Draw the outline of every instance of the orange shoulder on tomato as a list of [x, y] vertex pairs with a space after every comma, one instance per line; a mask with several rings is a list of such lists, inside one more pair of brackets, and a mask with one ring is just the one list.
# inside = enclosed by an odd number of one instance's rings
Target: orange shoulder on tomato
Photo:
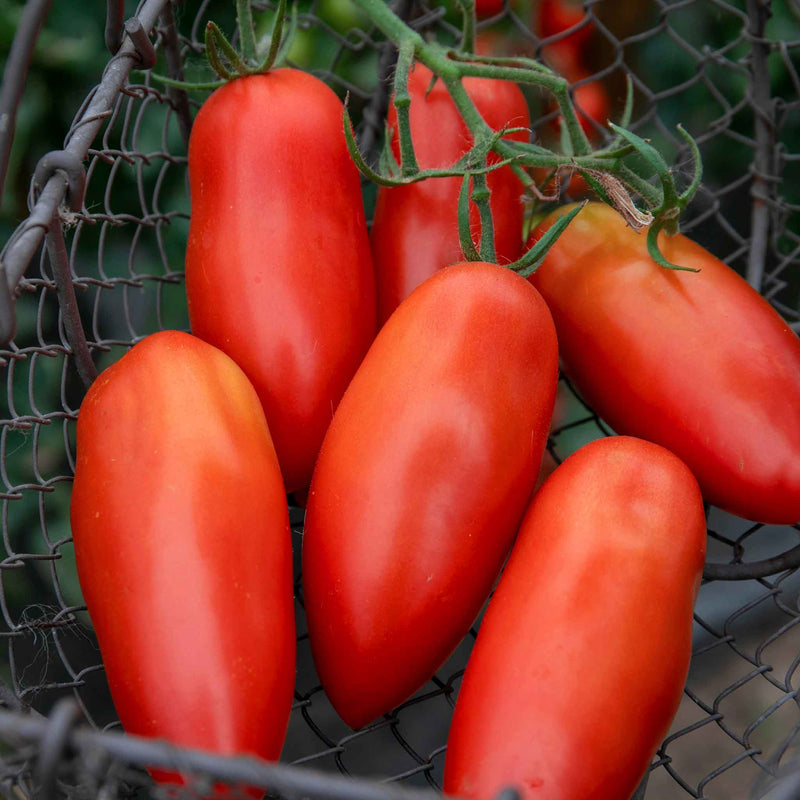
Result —
[[[678, 265], [699, 269], [697, 273], [668, 270], [657, 265], [647, 253], [645, 233], [637, 234], [608, 206], [592, 202], [578, 214], [530, 279], [548, 303], [556, 325], [564, 368], [583, 396], [617, 433], [634, 435], [662, 444], [680, 457], [694, 472], [708, 502], [747, 519], [773, 523], [793, 523], [800, 519], [800, 340], [768, 302], [722, 261], [684, 235], [660, 236], [659, 243], [666, 258]], [[557, 210], [532, 232], [536, 240], [563, 210]]]
[[[77, 427], [77, 457], [70, 515], [80, 585], [97, 637], [113, 701], [125, 731], [225, 755], [248, 754], [275, 761], [280, 755], [294, 695], [295, 635], [291, 546], [285, 492], [273, 444], [257, 394], [239, 367], [221, 351], [188, 334], [168, 330], [147, 337], [96, 378], [81, 406]], [[162, 780], [176, 777], [156, 773]]]

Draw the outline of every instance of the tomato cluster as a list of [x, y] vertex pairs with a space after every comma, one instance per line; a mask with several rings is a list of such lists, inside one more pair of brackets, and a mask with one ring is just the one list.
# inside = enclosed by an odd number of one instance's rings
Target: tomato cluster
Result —
[[[286, 492], [308, 492], [302, 583], [312, 651], [323, 686], [337, 711], [353, 727], [361, 727], [403, 702], [435, 673], [473, 623], [511, 553], [483, 622], [456, 707], [445, 771], [445, 792], [484, 799], [513, 783], [525, 798], [625, 798], [636, 788], [677, 709], [691, 654], [692, 611], [706, 553], [703, 499], [754, 520], [793, 523], [800, 518], [800, 342], [769, 305], [721, 262], [682, 236], [662, 240], [666, 257], [701, 272], [667, 272], [650, 260], [642, 240], [608, 207], [591, 204], [580, 213], [529, 281], [496, 263], [458, 263], [457, 187], [446, 181], [382, 190], [369, 240], [357, 171], [346, 150], [340, 101], [320, 80], [293, 69], [233, 80], [210, 97], [197, 116], [188, 153], [193, 210], [185, 263], [192, 334], [165, 331], [146, 338], [96, 380], [80, 409], [72, 524], [80, 578], [122, 724], [127, 731], [226, 754], [279, 758], [292, 701], [295, 657], [293, 592]], [[591, 443], [570, 457], [534, 492], [553, 410], [559, 357], [581, 393], [621, 436]], [[446, 94], [419, 65], [411, 75], [412, 131], [421, 161], [441, 166], [470, 148], [467, 134]], [[491, 184], [499, 261], [515, 259], [523, 247], [520, 193], [510, 172], [498, 169]], [[493, 127], [527, 125], [527, 112], [516, 87], [475, 80], [464, 85]], [[553, 223], [551, 216], [533, 232], [534, 241]]]

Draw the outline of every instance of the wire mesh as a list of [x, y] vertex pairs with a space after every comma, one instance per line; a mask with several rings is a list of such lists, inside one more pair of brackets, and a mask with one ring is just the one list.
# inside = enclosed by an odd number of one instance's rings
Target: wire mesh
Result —
[[[797, 330], [800, 325], [800, 76], [800, 22], [795, 5], [759, 2], [590, 0], [574, 29], [543, 38], [536, 4], [520, 0], [479, 25], [482, 35], [495, 46], [557, 62], [560, 43], [587, 30], [586, 68], [574, 84], [603, 86], [612, 118], [620, 114], [626, 77], [634, 82], [633, 128], [683, 163], [689, 161], [674, 128], [681, 120], [700, 145], [706, 167], [703, 185], [683, 228], [755, 284]], [[78, 737], [77, 721], [103, 732], [120, 732], [77, 580], [68, 519], [77, 414], [84, 391], [48, 251], [40, 248], [20, 284], [16, 339], [1, 352], [6, 389], [0, 423], [0, 465], [3, 549], [0, 571], [0, 635], [5, 641], [3, 704], [14, 713], [0, 717], [0, 737], [4, 742], [0, 786], [8, 796], [94, 796], [132, 796], [140, 786], [157, 795], [131, 742], [117, 736], [114, 746]], [[797, 695], [800, 660], [800, 573], [778, 560], [767, 577], [748, 576], [748, 563], [778, 556], [800, 544], [800, 527], [755, 525], [712, 508], [709, 512], [709, 562], [739, 565], [741, 581], [705, 580], [696, 609], [693, 659], [682, 705], [649, 775], [645, 797], [654, 799], [754, 797], [788, 785], [800, 743]], [[88, 149], [86, 193], [81, 211], [62, 210], [68, 266], [92, 362], [101, 370], [151, 331], [188, 327], [182, 272], [189, 217], [186, 141], [190, 119], [202, 99], [163, 88], [149, 71], [133, 71], [116, 95]], [[303, 511], [292, 508], [299, 652], [295, 700], [281, 762], [303, 773], [370, 777], [387, 787], [440, 790], [449, 721], [479, 621], [434, 678], [407, 703], [362, 730], [352, 731], [338, 718], [316, 678], [306, 633], [299, 559]], [[380, 140], [393, 52], [347, 2], [302, 1], [289, 63], [316, 73], [350, 101], [362, 146], [373, 153]], [[186, 2], [163, 6], [153, 37], [159, 59], [154, 71], [205, 79], [202, 32], [208, 18], [230, 32], [234, 26], [231, 2]], [[612, 433], [562, 377], [544, 473], [587, 441]], [[452, 9], [411, 0], [400, 4], [419, 29], [454, 41], [459, 33]], [[214, 760], [193, 760], [161, 744], [163, 756], [207, 776], [187, 793], [198, 797], [227, 775]], [[381, 796], [373, 783], [338, 785], [331, 779], [295, 792], [298, 796]], [[553, 115], [543, 95], [529, 93], [537, 139], [553, 139]], [[65, 148], [82, 131], [99, 89], [88, 96], [65, 139]], [[293, 787], [271, 775], [259, 783], [293, 797]], [[254, 3], [254, 9], [268, 22], [271, 3]], [[236, 762], [232, 773], [243, 781], [254, 776]], [[4, 249], [4, 260], [19, 244], [19, 232]], [[64, 711], [64, 698], [72, 698], [79, 712]]]

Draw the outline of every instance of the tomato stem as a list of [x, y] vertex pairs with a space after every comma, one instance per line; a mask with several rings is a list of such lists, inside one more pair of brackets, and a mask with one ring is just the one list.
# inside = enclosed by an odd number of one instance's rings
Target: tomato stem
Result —
[[256, 40], [250, 0], [236, 0], [236, 13], [242, 51], [243, 60], [248, 64], [254, 64], [256, 59]]
[[654, 222], [648, 230], [647, 237], [647, 249], [652, 259], [661, 267], [677, 271], [684, 271], [696, 273], [701, 271], [699, 269], [686, 267], [674, 264], [665, 258], [658, 248], [658, 235], [664, 226], [658, 222]]
[[[401, 186], [433, 178], [460, 177], [486, 173], [514, 164], [514, 159], [505, 159], [484, 167], [474, 167], [475, 151], [469, 151], [449, 168], [418, 170], [414, 173], [403, 175], [400, 166], [395, 159], [390, 147], [385, 146], [382, 152], [379, 166], [381, 171], [376, 170], [369, 166], [358, 148], [346, 101], [343, 115], [345, 140], [350, 154], [360, 171], [368, 178], [380, 186]], [[390, 140], [390, 134], [385, 139]]]
[[[268, 51], [264, 59], [255, 71], [259, 74], [263, 74], [267, 72], [272, 68], [276, 61], [280, 52], [283, 34], [286, 8], [286, 0], [279, 0], [269, 46]], [[293, 31], [296, 23], [296, 6], [293, 6], [293, 10], [290, 31]]]
[[153, 80], [166, 86], [177, 88], [190, 91], [212, 91], [224, 85], [228, 81], [222, 80], [203, 82], [190, 82], [173, 79], [158, 73], [150, 72], [149, 75]]
[[470, 174], [464, 174], [458, 200], [458, 221], [459, 243], [465, 260], [470, 261], [478, 261], [482, 259], [475, 246], [472, 238], [469, 214]]
[[468, 53], [472, 53], [475, 49], [476, 27], [475, 0], [456, 0], [462, 14], [463, 24], [462, 31], [461, 50]]
[[[619, 127], [624, 128], [628, 128], [631, 122], [632, 116], [634, 99], [633, 84], [630, 75], [626, 75], [626, 100], [622, 115], [619, 123]], [[617, 133], [608, 147], [614, 148], [620, 145], [623, 141], [622, 136]]]
[[413, 62], [414, 55], [413, 44], [406, 39], [400, 46], [396, 68], [395, 81], [394, 103], [397, 115], [398, 135], [401, 161], [400, 166], [402, 175], [412, 175], [419, 172], [419, 167], [414, 150], [411, 134], [410, 119], [410, 111], [411, 99], [408, 88], [409, 75]]
[[486, 173], [475, 173], [473, 177], [473, 189], [471, 195], [472, 201], [479, 210], [481, 229], [480, 249], [481, 260], [495, 264], [497, 258], [494, 241], [494, 229], [490, 203], [491, 192], [488, 186]]
[[[696, 192], [702, 175], [698, 147], [684, 129], [678, 128], [691, 149], [696, 165], [692, 184], [680, 195], [676, 188], [673, 173], [659, 152], [645, 140], [627, 130], [633, 114], [634, 96], [633, 85], [629, 80], [621, 126], [608, 123], [616, 137], [604, 148], [595, 151], [578, 118], [567, 81], [539, 63], [526, 58], [495, 58], [472, 55], [475, 29], [474, 0], [456, 0], [464, 18], [462, 50], [458, 51], [425, 39], [397, 16], [384, 0], [354, 0], [379, 30], [398, 47], [399, 55], [394, 89], [402, 163], [396, 171], [393, 154], [385, 150], [380, 161], [390, 170], [376, 181], [388, 185], [398, 185], [434, 176], [433, 171], [419, 171], [410, 137], [408, 75], [415, 59], [426, 66], [445, 86], [475, 143], [469, 155], [451, 170], [436, 171], [436, 175], [458, 174], [463, 176], [468, 200], [460, 202], [459, 228], [465, 257], [472, 257], [475, 249], [470, 237], [464, 209], [468, 211], [470, 174], [472, 174], [472, 201], [481, 209], [482, 229], [481, 251], [485, 257], [494, 248], [488, 244], [492, 226], [485, 196], [485, 177], [486, 169], [476, 170], [475, 164], [485, 164], [490, 150], [510, 165], [527, 190], [538, 197], [543, 195], [525, 168], [544, 167], [555, 169], [567, 166], [583, 172], [604, 201], [611, 204], [635, 226], [642, 227], [651, 217], [651, 212], [637, 209], [628, 193], [637, 193], [651, 211], [657, 230], [677, 230], [677, 217]], [[509, 140], [492, 130], [461, 83], [464, 77], [485, 78], [538, 86], [550, 92], [556, 98], [563, 123], [562, 154], [529, 143]], [[624, 163], [622, 159], [637, 152], [660, 178], [660, 186], [655, 186]], [[529, 269], [539, 256], [526, 254], [523, 269]], [[372, 170], [364, 173], [374, 180], [377, 173]], [[657, 252], [657, 235], [652, 238], [652, 246]]]
[[219, 30], [214, 23], [209, 22], [206, 27], [205, 34], [206, 56], [210, 64], [218, 76], [224, 81], [230, 81], [235, 77], [234, 73], [228, 70], [223, 63], [220, 55], [214, 33], [214, 30]]
[[588, 201], [585, 201], [573, 208], [567, 213], [559, 217], [553, 224], [519, 260], [507, 266], [522, 276], [527, 278], [535, 271], [542, 262], [552, 246], [576, 215], [581, 211]]
[[239, 76], [248, 74], [252, 71], [249, 65], [235, 49], [221, 31], [215, 23], [209, 21], [208, 26], [211, 30], [215, 41], [221, 52], [228, 61], [233, 69], [235, 74]]
[[702, 160], [698, 145], [692, 136], [680, 125], [680, 124], [676, 127], [679, 133], [688, 145], [693, 157], [695, 169], [692, 181], [685, 191], [680, 195], [679, 200], [681, 209], [685, 208], [693, 198], [701, 182], [703, 173]]
[[617, 177], [629, 188], [643, 198], [649, 207], [656, 207], [661, 201], [661, 194], [658, 189], [642, 178], [625, 165], [619, 165], [617, 172]]
[[455, 61], [487, 65], [492, 66], [524, 68], [550, 75], [554, 77], [558, 77], [550, 68], [543, 64], [532, 59], [518, 56], [508, 57], [477, 55], [451, 49], [447, 51], [448, 57]]

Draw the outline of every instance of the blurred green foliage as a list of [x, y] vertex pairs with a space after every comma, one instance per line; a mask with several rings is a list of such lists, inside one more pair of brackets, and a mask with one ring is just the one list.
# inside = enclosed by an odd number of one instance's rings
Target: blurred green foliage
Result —
[[[80, 105], [88, 92], [98, 81], [109, 55], [104, 46], [105, 0], [83, 0], [78, 3], [54, 2], [36, 44], [22, 102], [18, 111], [15, 137], [0, 209], [0, 236], [4, 243], [11, 231], [27, 214], [26, 202], [29, 180], [38, 159], [50, 150], [63, 148], [63, 139]], [[24, 5], [20, 0], [0, 0], [0, 56], [4, 66]]]

